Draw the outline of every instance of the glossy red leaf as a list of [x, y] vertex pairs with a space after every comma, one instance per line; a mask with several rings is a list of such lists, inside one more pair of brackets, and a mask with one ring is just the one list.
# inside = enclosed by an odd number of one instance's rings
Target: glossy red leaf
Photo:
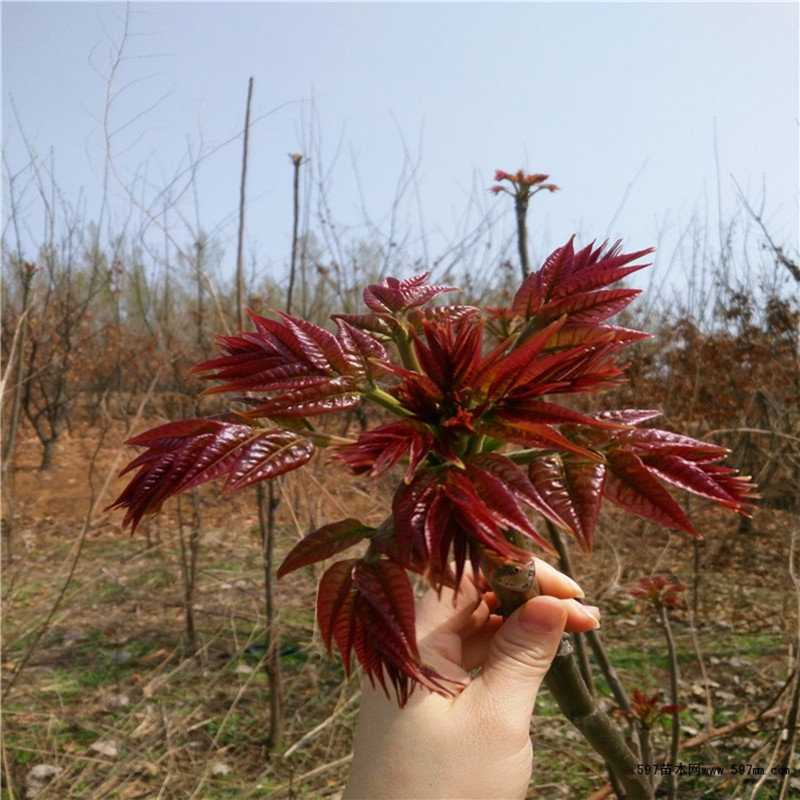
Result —
[[347, 320], [340, 318], [335, 320], [339, 329], [338, 337], [351, 371], [374, 379], [385, 370], [379, 363], [388, 360], [388, 355], [381, 342], [369, 334], [350, 324]]
[[552, 547], [538, 532], [520, 506], [522, 500], [529, 506], [533, 501], [535, 494], [528, 489], [528, 481], [524, 474], [511, 462], [499, 455], [495, 456], [490, 455], [474, 459], [466, 466], [466, 475], [478, 495], [490, 510], [490, 514], [498, 527], [523, 535], [547, 551], [552, 553]]
[[[484, 453], [473, 457], [470, 463], [485, 470], [493, 475], [512, 491], [516, 499], [549, 520], [558, 527], [568, 529], [572, 528], [559, 513], [552, 504], [546, 502], [539, 489], [522, 469], [507, 457], [498, 453]], [[550, 545], [546, 542], [545, 547], [549, 550]]]
[[386, 339], [390, 338], [392, 334], [397, 328], [397, 322], [390, 317], [382, 316], [375, 314], [332, 314], [331, 318], [338, 324], [340, 320], [346, 322], [353, 327], [364, 332], [368, 332], [371, 335], [376, 335]]
[[355, 623], [354, 618], [355, 603], [357, 592], [353, 585], [353, 569], [358, 559], [348, 559], [333, 563], [323, 575], [318, 586], [316, 604], [317, 624], [328, 652], [332, 655], [334, 640], [339, 649], [347, 676], [350, 677], [350, 655], [352, 648]]
[[566, 522], [585, 551], [591, 552], [597, 520], [601, 506], [606, 474], [606, 465], [600, 462], [565, 454], [560, 456], [546, 456], [533, 460], [529, 466], [530, 481], [553, 512]]
[[424, 426], [412, 420], [408, 420], [381, 426], [361, 433], [355, 443], [339, 447], [333, 457], [346, 463], [354, 473], [359, 474], [367, 472], [371, 477], [378, 477], [397, 463], [401, 458], [408, 457], [409, 462], [406, 474], [406, 482], [410, 480], [417, 468], [426, 457], [434, 442], [433, 436]]
[[556, 319], [567, 315], [571, 323], [578, 323], [586, 322], [599, 323], [618, 313], [628, 306], [637, 295], [641, 294], [640, 290], [626, 289], [609, 289], [607, 290], [576, 293], [545, 303], [538, 312], [537, 318], [546, 319]]
[[383, 346], [366, 334], [340, 323], [339, 337], [310, 322], [277, 311], [279, 320], [272, 320], [250, 312], [257, 331], [246, 331], [235, 337], [220, 337], [219, 344], [226, 355], [197, 364], [192, 371], [206, 373], [201, 379], [222, 382], [220, 386], [210, 388], [204, 393], [237, 392], [281, 392], [302, 390], [342, 380], [342, 376], [353, 385], [357, 379], [380, 372], [380, 368], [369, 359], [385, 357]]
[[624, 327], [591, 323], [578, 323], [569, 321], [553, 335], [547, 345], [547, 349], [556, 349], [606, 343], [613, 343], [620, 349], [646, 339], [652, 338], [650, 334]]
[[665, 488], [651, 473], [641, 459], [633, 453], [620, 449], [610, 449], [607, 455], [609, 467], [603, 495], [612, 502], [633, 513], [652, 520], [660, 524], [683, 531], [695, 537], [700, 537], [687, 516]]
[[427, 272], [402, 280], [391, 277], [385, 278], [380, 284], [368, 286], [364, 291], [363, 296], [364, 301], [368, 308], [377, 313], [394, 315], [398, 315], [410, 309], [422, 305], [437, 296], [445, 292], [454, 291], [455, 287], [428, 284], [426, 280], [429, 274]]
[[352, 670], [351, 657], [354, 652], [373, 685], [380, 684], [388, 694], [387, 677], [394, 688], [398, 702], [402, 706], [407, 700], [413, 684], [421, 684], [442, 694], [452, 694], [445, 679], [420, 662], [416, 643], [413, 590], [403, 568], [385, 559], [340, 561], [331, 566], [321, 579], [317, 597], [317, 621], [325, 645], [331, 653], [334, 642], [341, 655], [348, 678]]
[[724, 456], [729, 452], [726, 448], [669, 431], [652, 428], [637, 428], [621, 432], [614, 440], [621, 446], [630, 446], [639, 454], [650, 452], [665, 455], [678, 455], [695, 459], [718, 459]]
[[304, 358], [322, 370], [333, 370], [341, 374], [348, 374], [349, 366], [341, 345], [336, 336], [310, 321], [294, 317], [279, 310], [277, 313], [283, 321], [285, 327], [293, 333], [295, 341], [299, 344]]
[[482, 314], [482, 310], [474, 306], [464, 305], [459, 304], [457, 305], [445, 305], [416, 307], [408, 312], [407, 318], [416, 329], [421, 329], [425, 322], [445, 321], [454, 322], [478, 314]]
[[597, 459], [601, 458], [594, 451], [574, 442], [566, 437], [552, 426], [529, 421], [524, 418], [515, 418], [503, 412], [500, 412], [487, 419], [483, 418], [477, 423], [476, 427], [479, 433], [500, 440], [520, 445], [527, 448], [535, 448], [576, 453], [588, 459]]
[[[691, 493], [705, 498], [739, 513], [748, 514], [753, 504], [746, 499], [755, 495], [751, 491], [754, 487], [744, 478], [737, 478], [734, 471], [724, 468], [722, 473], [717, 472], [712, 465], [705, 463], [697, 463], [678, 456], [659, 453], [647, 456], [643, 460], [649, 470], [664, 481]], [[728, 478], [734, 478], [734, 483], [729, 483]]]
[[[513, 314], [528, 320], [539, 314], [547, 303], [562, 299], [566, 301], [558, 313], [579, 313], [582, 307], [587, 308], [586, 293], [600, 290], [642, 268], [646, 264], [626, 266], [639, 258], [652, 252], [652, 248], [628, 254], [621, 254], [619, 241], [604, 253], [606, 243], [596, 248], [592, 244], [575, 253], [574, 248], [574, 236], [566, 244], [554, 251], [546, 260], [542, 268], [527, 277], [516, 294], [511, 306]], [[570, 307], [567, 297], [575, 297], [574, 306]], [[594, 320], [599, 321], [605, 317], [601, 316]]]
[[423, 327], [424, 337], [414, 334], [413, 339], [414, 347], [421, 370], [444, 391], [456, 390], [472, 381], [481, 359], [483, 332], [483, 322], [474, 315], [467, 315], [456, 321], [446, 318], [437, 322], [425, 321]]
[[[477, 541], [470, 538], [478, 527], [495, 525], [487, 512], [475, 507], [471, 522], [465, 529], [460, 526], [460, 508], [453, 508], [448, 497], [444, 496], [446, 484], [444, 476], [423, 470], [408, 484], [401, 485], [395, 493], [392, 507], [397, 558], [404, 567], [418, 569], [422, 565], [430, 580], [437, 589], [450, 561], [449, 554], [453, 539], [461, 537], [465, 540], [455, 548], [456, 572], [462, 574], [467, 551], [472, 552], [478, 562]], [[467, 542], [469, 538], [471, 543], [471, 550]]]
[[293, 418], [306, 417], [339, 411], [357, 407], [362, 401], [361, 394], [355, 390], [353, 379], [348, 376], [327, 379], [299, 388], [288, 390], [269, 398], [248, 397], [238, 398], [242, 402], [255, 407], [251, 410], [242, 415], [250, 418]]
[[314, 446], [305, 439], [292, 431], [268, 429], [211, 418], [201, 418], [166, 424], [134, 437], [127, 443], [149, 448], [123, 468], [122, 475], [138, 468], [137, 473], [110, 508], [126, 508], [123, 526], [131, 525], [134, 530], [144, 515], [156, 513], [167, 498], [206, 482], [227, 475], [226, 491], [233, 491], [254, 482], [278, 476], [304, 464], [313, 456]]
[[415, 660], [419, 659], [416, 640], [415, 617], [415, 600], [413, 589], [405, 571], [402, 567], [386, 559], [381, 559], [367, 562], [361, 561], [355, 565], [353, 576], [354, 583], [363, 597], [382, 619], [381, 638], [387, 638], [387, 632], [399, 646], [399, 650], [406, 653]]
[[[564, 319], [551, 324], [531, 337], [522, 345], [506, 352], [508, 346], [504, 344], [482, 359], [473, 382], [476, 389], [492, 400], [497, 401], [512, 388], [527, 383], [540, 374], [543, 368], [538, 359], [548, 341], [564, 325]], [[548, 364], [559, 363], [572, 356], [571, 352], [568, 356], [561, 354], [555, 355], [546, 360]]]
[[595, 415], [598, 420], [604, 421], [625, 426], [636, 426], [661, 416], [661, 412], [657, 410], [647, 409], [614, 409], [596, 413]]
[[364, 525], [358, 520], [354, 518], [348, 518], [337, 522], [323, 526], [310, 533], [297, 543], [286, 556], [277, 572], [277, 577], [280, 578], [299, 568], [324, 560], [351, 547], [369, 537], [374, 533], [375, 529]]

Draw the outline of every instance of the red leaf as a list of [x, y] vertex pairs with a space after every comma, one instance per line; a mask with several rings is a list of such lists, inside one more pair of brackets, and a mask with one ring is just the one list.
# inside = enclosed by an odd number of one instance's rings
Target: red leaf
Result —
[[478, 432], [496, 439], [521, 445], [525, 447], [559, 451], [570, 452], [580, 455], [585, 458], [598, 460], [602, 458], [593, 451], [575, 443], [549, 425], [530, 422], [525, 419], [508, 418], [506, 412], [501, 412], [488, 419], [482, 419], [475, 425]]
[[472, 381], [481, 358], [483, 331], [483, 322], [474, 315], [467, 315], [456, 322], [446, 317], [435, 322], [427, 321], [423, 324], [424, 340], [418, 335], [413, 335], [414, 348], [422, 371], [444, 391], [456, 390]]
[[381, 627], [381, 638], [385, 638], [388, 632], [404, 652], [418, 660], [415, 624], [415, 599], [412, 587], [404, 569], [390, 561], [381, 559], [368, 562], [360, 561], [355, 566], [353, 574], [354, 583], [362, 595], [379, 614], [383, 623]]
[[322, 382], [283, 392], [271, 398], [239, 398], [239, 401], [255, 406], [252, 410], [242, 415], [251, 418], [292, 418], [305, 417], [354, 408], [362, 403], [361, 394], [354, 390], [353, 378], [346, 376], [334, 378], [326, 379]]
[[632, 453], [621, 449], [611, 449], [608, 453], [609, 470], [604, 488], [604, 496], [614, 503], [631, 512], [659, 523], [686, 532], [695, 537], [699, 535], [686, 515], [669, 493], [649, 471], [641, 459]]
[[427, 284], [425, 279], [430, 274], [426, 272], [401, 281], [392, 277], [385, 278], [379, 285], [371, 285], [364, 290], [363, 297], [365, 304], [375, 313], [398, 315], [412, 308], [422, 305], [442, 293], [455, 290], [457, 287], [442, 286]]
[[287, 555], [277, 572], [277, 577], [281, 578], [287, 574], [299, 568], [328, 558], [351, 547], [374, 533], [375, 529], [364, 525], [355, 518], [350, 518], [326, 525], [310, 533], [297, 543]]
[[625, 409], [621, 410], [609, 410], [600, 412], [595, 415], [599, 420], [626, 426], [635, 426], [655, 418], [661, 416], [661, 412], [657, 410], [633, 409]]
[[304, 465], [311, 459], [315, 448], [311, 443], [289, 430], [270, 430], [265, 432], [261, 429], [262, 433], [254, 436], [239, 449], [229, 469], [229, 476], [223, 489], [225, 493], [236, 491], [258, 482], [276, 477]]
[[355, 474], [368, 472], [371, 477], [378, 477], [404, 457], [408, 456], [409, 464], [406, 474], [406, 482], [410, 481], [417, 468], [427, 454], [433, 444], [433, 437], [425, 427], [411, 420], [387, 424], [359, 434], [357, 442], [339, 447], [334, 457], [346, 463]]
[[[551, 545], [541, 537], [519, 505], [519, 499], [527, 494], [530, 499], [530, 494], [524, 484], [528, 482], [523, 473], [519, 472], [513, 463], [501, 464], [499, 460], [508, 461], [501, 456], [489, 457], [481, 460], [475, 459], [467, 464], [466, 475], [480, 498], [486, 505], [492, 518], [499, 527], [516, 532], [535, 542], [546, 550], [552, 552]], [[512, 486], [495, 474], [499, 472], [507, 479], [511, 478]], [[518, 493], [514, 491], [514, 485], [521, 491]], [[482, 469], [483, 465], [494, 469]]]
[[577, 323], [569, 321], [551, 339], [547, 344], [547, 349], [557, 349], [603, 343], [613, 343], [622, 348], [646, 339], [652, 338], [650, 334], [623, 327], [591, 323]]
[[389, 338], [397, 327], [397, 323], [393, 319], [373, 314], [334, 314], [330, 316], [337, 324], [341, 320], [362, 331], [367, 331], [384, 337]]
[[630, 446], [639, 454], [645, 454], [649, 452], [656, 452], [663, 455], [680, 455], [694, 460], [711, 458], [716, 460], [729, 452], [726, 448], [699, 440], [680, 434], [652, 428], [637, 428], [621, 432], [615, 440], [622, 446]]
[[127, 443], [148, 447], [147, 451], [131, 461], [121, 474], [138, 469], [137, 474], [109, 508], [127, 508], [123, 526], [131, 525], [134, 530], [144, 515], [156, 513], [167, 498], [208, 481], [228, 474], [225, 491], [233, 491], [254, 482], [274, 477], [296, 468], [309, 461], [315, 449], [311, 443], [291, 431], [259, 428], [215, 418], [201, 418], [166, 424], [132, 438]]
[[340, 322], [340, 339], [313, 323], [279, 312], [280, 320], [274, 320], [249, 312], [257, 331], [243, 332], [237, 337], [220, 337], [219, 345], [228, 355], [200, 363], [191, 372], [206, 372], [202, 379], [224, 382], [220, 386], [207, 389], [206, 393], [242, 391], [263, 392], [299, 390], [346, 376], [351, 382], [364, 376], [372, 366], [368, 358], [386, 356], [382, 346], [366, 334], [349, 329], [343, 336]]
[[452, 694], [445, 679], [419, 661], [416, 640], [413, 591], [403, 568], [385, 559], [373, 560], [345, 560], [332, 565], [322, 577], [317, 596], [317, 621], [324, 642], [331, 653], [334, 641], [342, 657], [347, 676], [351, 674], [351, 655], [353, 650], [373, 685], [377, 682], [388, 692], [385, 677], [390, 679], [401, 707], [410, 695], [410, 682], [418, 683], [442, 694]]
[[609, 289], [601, 291], [581, 292], [572, 293], [567, 296], [547, 303], [542, 306], [537, 314], [537, 318], [548, 319], [556, 319], [564, 315], [568, 316], [571, 323], [599, 323], [623, 310], [636, 296], [640, 294], [640, 290], [625, 289]]
[[[542, 366], [537, 359], [542, 352], [549, 339], [563, 326], [565, 320], [558, 320], [537, 333], [520, 346], [506, 353], [507, 344], [505, 343], [482, 359], [472, 384], [486, 396], [496, 401], [513, 388], [526, 383], [541, 372]], [[548, 364], [566, 359], [562, 353], [548, 360]]]
[[[620, 254], [620, 241], [603, 254], [606, 243], [594, 249], [592, 244], [575, 254], [573, 246], [574, 236], [565, 245], [555, 251], [547, 258], [543, 267], [526, 278], [512, 302], [512, 313], [526, 320], [538, 315], [547, 303], [573, 296], [578, 297], [602, 289], [647, 265], [624, 266], [651, 252], [652, 248], [629, 254]], [[568, 302], [560, 313], [571, 314]], [[581, 305], [585, 300], [580, 300], [574, 311], [578, 313]]]
[[562, 405], [533, 398], [526, 398], [512, 398], [507, 402], [502, 402], [495, 406], [494, 413], [505, 421], [512, 423], [516, 421], [549, 425], [581, 425], [619, 430], [620, 424], [595, 414], [591, 415], [586, 415]]
[[583, 459], [568, 454], [560, 457], [550, 456], [535, 459], [529, 466], [530, 480], [550, 508], [567, 523], [586, 552], [591, 552], [596, 524], [600, 510], [607, 469], [604, 464]]
[[332, 655], [333, 642], [335, 641], [342, 657], [346, 673], [350, 676], [350, 655], [353, 640], [355, 601], [357, 592], [353, 586], [353, 579], [352, 575], [357, 559], [349, 559], [333, 563], [323, 575], [318, 586], [316, 605], [317, 624], [328, 652]]
[[351, 369], [361, 374], [374, 378], [385, 370], [378, 363], [388, 359], [388, 355], [382, 344], [374, 337], [354, 326], [342, 318], [337, 318], [336, 322], [339, 329], [338, 337]]
[[278, 311], [279, 315], [287, 328], [294, 334], [295, 340], [299, 343], [303, 354], [307, 360], [324, 370], [333, 369], [342, 374], [347, 374], [349, 366], [339, 342], [335, 336], [312, 322]]
[[446, 321], [453, 322], [481, 313], [481, 309], [474, 306], [462, 305], [438, 305], [440, 306], [419, 307], [415, 308], [408, 312], [408, 319], [418, 330], [425, 322]]
[[[506, 456], [496, 453], [483, 453], [472, 458], [471, 463], [480, 467], [496, 477], [513, 492], [516, 498], [552, 522], [558, 527], [570, 529], [570, 525], [562, 518], [554, 507], [546, 502], [538, 487], [534, 485], [524, 471]], [[544, 545], [549, 549], [549, 544]]]
[[737, 471], [724, 468], [721, 474], [712, 469], [714, 465], [695, 463], [677, 455], [657, 454], [646, 456], [643, 460], [649, 470], [666, 482], [699, 496], [704, 497], [718, 504], [738, 512], [747, 514], [752, 505], [745, 498], [754, 496], [746, 490], [754, 488], [745, 478], [729, 485], [726, 479], [734, 476]]

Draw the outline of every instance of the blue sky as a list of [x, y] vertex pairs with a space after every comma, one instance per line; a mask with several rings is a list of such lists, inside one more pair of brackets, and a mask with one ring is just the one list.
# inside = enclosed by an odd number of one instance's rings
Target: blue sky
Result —
[[[531, 221], [534, 255], [543, 255], [576, 231], [583, 240], [623, 237], [632, 249], [660, 243], [667, 252], [693, 217], [714, 223], [719, 206], [727, 217], [737, 206], [734, 178], [754, 206], [762, 208], [775, 240], [792, 250], [798, 243], [798, 5], [794, 3], [210, 3], [133, 3], [127, 12], [122, 3], [2, 2], [2, 130], [4, 154], [4, 235], [10, 236], [8, 177], [14, 175], [19, 221], [29, 243], [41, 236], [44, 215], [30, 173], [22, 132], [45, 174], [51, 165], [61, 196], [83, 219], [100, 220], [103, 230], [135, 236], [165, 224], [176, 245], [185, 246], [200, 227], [221, 241], [228, 269], [235, 259], [242, 126], [248, 77], [254, 78], [247, 212], [248, 252], [258, 263], [285, 264], [291, 236], [291, 151], [311, 156], [304, 180], [323, 179], [332, 216], [353, 238], [388, 237], [393, 210], [396, 237], [418, 257], [432, 261], [489, 214], [497, 218], [493, 247], [508, 246], [513, 228], [509, 204], [487, 193], [495, 169], [547, 172], [563, 191], [535, 198]], [[306, 210], [311, 228], [317, 227], [318, 195], [312, 192]], [[413, 177], [397, 203], [398, 182], [413, 164]], [[113, 60], [122, 44], [122, 54], [107, 103]]]

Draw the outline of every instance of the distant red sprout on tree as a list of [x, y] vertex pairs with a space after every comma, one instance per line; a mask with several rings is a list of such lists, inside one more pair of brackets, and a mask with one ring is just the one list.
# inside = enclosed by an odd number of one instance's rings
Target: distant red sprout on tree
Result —
[[669, 608], [676, 608], [685, 606], [684, 596], [686, 589], [685, 584], [675, 582], [673, 577], [666, 575], [656, 575], [649, 577], [642, 577], [638, 579], [638, 586], [630, 590], [629, 595], [646, 600], [656, 607]]
[[657, 691], [650, 695], [645, 694], [642, 690], [635, 688], [632, 693], [630, 704], [630, 710], [618, 708], [617, 713], [624, 716], [634, 716], [647, 731], [652, 730], [658, 719], [665, 715], [681, 711], [683, 706], [671, 704], [662, 704], [662, 691]]
[[[353, 652], [369, 678], [404, 703], [416, 683], [445, 694], [455, 689], [420, 660], [415, 637], [414, 599], [407, 571], [421, 575], [432, 587], [457, 586], [467, 566], [489, 577], [498, 565], [528, 563], [532, 547], [552, 551], [534, 516], [572, 534], [589, 552], [602, 500], [694, 536], [699, 535], [666, 486], [688, 491], [745, 515], [752, 506], [753, 484], [721, 464], [725, 448], [643, 425], [659, 412], [626, 409], [582, 414], [565, 403], [572, 394], [602, 391], [623, 379], [620, 351], [647, 335], [606, 323], [635, 297], [636, 290], [609, 287], [645, 264], [633, 264], [652, 250], [622, 254], [619, 244], [574, 250], [572, 238], [524, 280], [508, 308], [490, 310], [432, 303], [454, 287], [430, 284], [425, 273], [403, 280], [388, 278], [364, 291], [365, 314], [333, 314], [336, 333], [279, 311], [272, 319], [249, 312], [255, 329], [217, 338], [222, 355], [192, 368], [217, 385], [205, 391], [232, 394], [240, 409], [211, 417], [167, 423], [128, 440], [146, 449], [123, 470], [136, 473], [113, 505], [126, 510], [124, 524], [135, 528], [145, 515], [157, 512], [166, 499], [214, 478], [225, 478], [225, 493], [281, 475], [308, 463], [317, 449], [327, 448], [354, 473], [377, 477], [401, 462], [405, 468], [395, 491], [390, 514], [377, 528], [351, 518], [323, 526], [299, 541], [278, 570], [279, 577], [367, 542], [364, 555], [334, 562], [321, 577], [317, 599], [317, 623], [329, 652], [337, 647], [349, 675]], [[316, 428], [313, 419], [370, 402], [392, 413], [395, 419], [348, 439]], [[487, 335], [487, 325], [501, 315], [507, 334], [499, 343]]]
[[[518, 250], [523, 281], [529, 274], [531, 270], [527, 247], [527, 213], [530, 200], [534, 195], [543, 190], [554, 192], [560, 190], [557, 185], [545, 182], [550, 176], [546, 174], [527, 174], [521, 169], [513, 174], [498, 170], [495, 174], [495, 180], [501, 182], [491, 187], [490, 191], [496, 195], [502, 193], [512, 196], [514, 200], [515, 208], [518, 243]], [[504, 181], [509, 185], [502, 185]]]

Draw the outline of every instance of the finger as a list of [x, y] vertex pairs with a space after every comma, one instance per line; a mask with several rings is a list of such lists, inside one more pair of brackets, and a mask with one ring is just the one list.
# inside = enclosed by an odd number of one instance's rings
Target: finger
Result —
[[541, 593], [561, 598], [584, 597], [584, 593], [578, 583], [548, 563], [538, 558], [534, 560], [536, 565], [536, 577]]
[[499, 628], [504, 622], [503, 618], [497, 615], [490, 615], [484, 625], [471, 636], [463, 641], [462, 650], [462, 663], [465, 670], [472, 670], [482, 666], [488, 654], [491, 643]]
[[418, 648], [422, 662], [449, 679], [465, 683], [469, 680], [469, 676], [462, 666], [462, 643], [464, 635], [468, 636], [481, 627], [489, 617], [489, 608], [481, 600], [481, 596], [470, 575], [464, 575], [457, 593], [452, 588], [444, 587], [438, 593], [434, 590], [427, 591], [416, 605], [416, 628]]
[[503, 719], [512, 731], [527, 725], [538, 690], [557, 650], [571, 610], [566, 602], [550, 596], [539, 596], [530, 600], [514, 612], [495, 634], [479, 676], [466, 688], [461, 700], [471, 697], [476, 709], [492, 709], [493, 719]]
[[569, 632], [584, 632], [596, 629], [600, 627], [601, 612], [596, 606], [584, 605], [575, 599], [569, 599], [564, 601], [567, 608], [567, 617], [566, 630]]
[[[466, 671], [472, 670], [482, 666], [488, 654], [492, 639], [504, 621], [500, 616], [492, 615], [487, 622], [468, 638], [463, 637], [462, 663]], [[577, 633], [584, 632], [599, 628], [601, 613], [597, 607], [584, 605], [573, 599], [564, 600], [567, 611], [567, 620], [565, 628], [566, 632]]]

